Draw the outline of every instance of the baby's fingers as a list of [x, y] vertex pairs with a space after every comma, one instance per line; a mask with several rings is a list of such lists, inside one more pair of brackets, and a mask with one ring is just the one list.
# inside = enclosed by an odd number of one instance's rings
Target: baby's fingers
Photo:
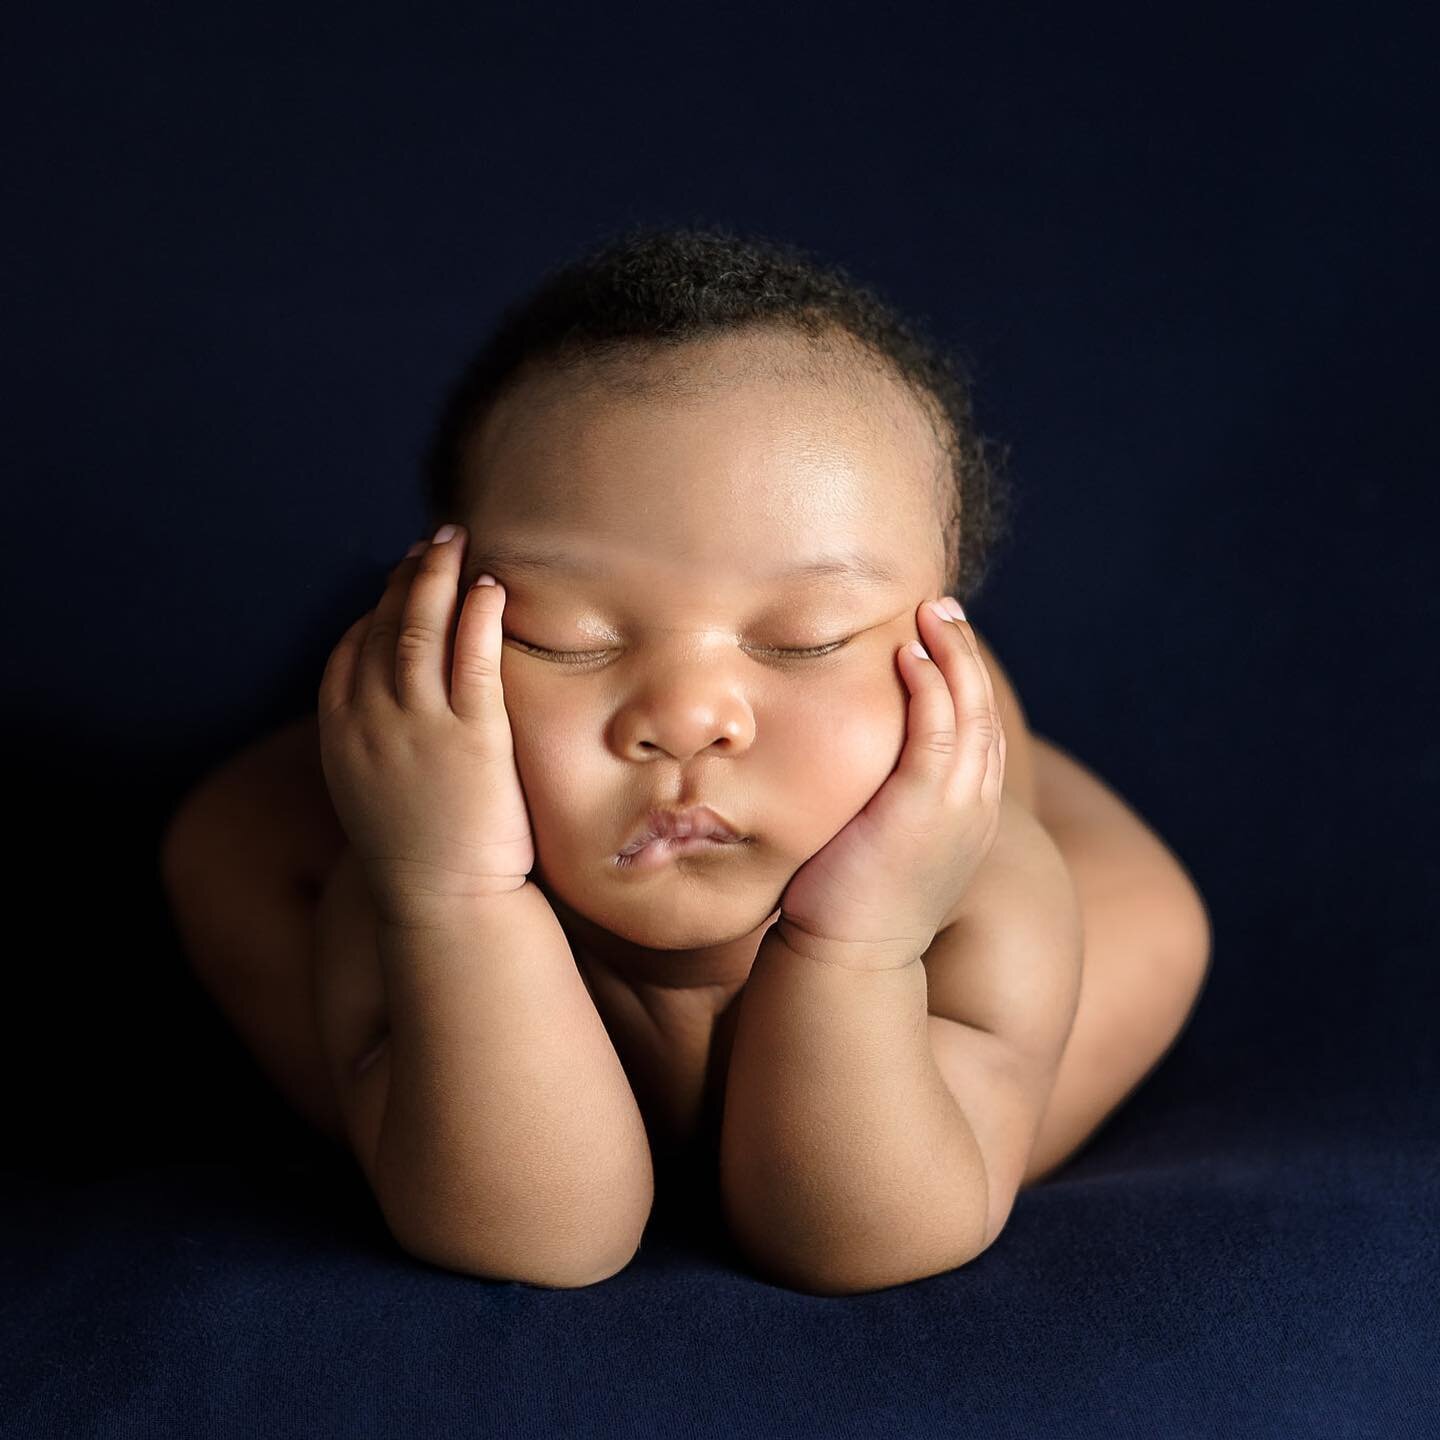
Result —
[[450, 705], [456, 716], [478, 723], [505, 713], [501, 681], [502, 617], [506, 597], [503, 586], [488, 576], [480, 576], [472, 585], [463, 600], [461, 614], [457, 628], [450, 691]]
[[932, 649], [944, 674], [952, 696], [961, 767], [966, 773], [965, 790], [999, 806], [1003, 781], [1004, 735], [992, 682], [976, 642], [972, 626], [963, 618], [963, 611], [951, 596], [939, 602], [943, 616], [928, 604], [921, 609]]
[[405, 610], [411, 586], [424, 553], [423, 549], [419, 554], [408, 553], [390, 574], [378, 605], [370, 613], [370, 622], [359, 642], [360, 652], [355, 667], [354, 702], [361, 705], [385, 698], [396, 701], [397, 641], [405, 616]]
[[368, 610], [346, 630], [331, 652], [324, 669], [318, 693], [317, 708], [318, 721], [322, 727], [331, 714], [348, 706], [353, 698], [360, 645], [374, 612]]
[[442, 712], [448, 708], [451, 637], [454, 632], [459, 577], [468, 536], [463, 526], [443, 526], [429, 546], [418, 556], [399, 619], [395, 639], [393, 669], [396, 698], [402, 709], [411, 712]]

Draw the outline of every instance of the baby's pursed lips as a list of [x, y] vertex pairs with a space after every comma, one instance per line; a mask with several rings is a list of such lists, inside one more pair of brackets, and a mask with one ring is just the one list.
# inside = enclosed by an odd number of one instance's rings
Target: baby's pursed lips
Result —
[[652, 809], [630, 840], [619, 853], [623, 855], [633, 855], [649, 843], [662, 839], [707, 838], [724, 842], [737, 840], [742, 837], [726, 819], [708, 806], [700, 806], [674, 810]]

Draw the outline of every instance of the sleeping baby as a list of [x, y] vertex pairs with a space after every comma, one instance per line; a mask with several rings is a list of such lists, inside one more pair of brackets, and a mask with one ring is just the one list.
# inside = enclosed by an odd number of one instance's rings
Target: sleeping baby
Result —
[[[239, 782], [182, 812], [169, 837], [167, 878], [188, 953], [243, 1035], [283, 1007], [294, 1041], [265, 1050], [267, 1069], [316, 1123], [354, 1152], [395, 1240], [414, 1257], [468, 1274], [548, 1286], [588, 1285], [617, 1273], [636, 1255], [655, 1198], [657, 1160], [697, 1150], [713, 1156], [722, 1213], [739, 1251], [767, 1280], [819, 1295], [867, 1292], [964, 1266], [996, 1241], [1022, 1188], [1063, 1165], [1154, 1067], [1186, 1024], [1209, 968], [1210, 924], [1196, 888], [1174, 855], [1115, 794], [1064, 752], [1032, 736], [1011, 684], [967, 617], [1005, 522], [1006, 489], [988, 444], [976, 434], [960, 365], [868, 290], [796, 249], [719, 230], [635, 228], [559, 270], [508, 312], [450, 394], [425, 459], [432, 535], [412, 547], [327, 658], [314, 715]], [[249, 952], [207, 963], [203, 847], [261, 793], [277, 795], [269, 830], [320, 836], [303, 930], [284, 975]]]

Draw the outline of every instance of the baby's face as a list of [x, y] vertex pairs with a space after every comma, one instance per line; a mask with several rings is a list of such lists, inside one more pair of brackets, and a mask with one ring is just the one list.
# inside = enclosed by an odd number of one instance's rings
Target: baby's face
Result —
[[[673, 950], [719, 944], [770, 923], [788, 879], [857, 813], [894, 767], [903, 746], [908, 697], [895, 652], [916, 635], [916, 605], [941, 593], [943, 556], [934, 485], [940, 450], [919, 408], [896, 383], [848, 366], [844, 384], [816, 379], [794, 342], [772, 339], [706, 343], [643, 370], [694, 383], [691, 391], [619, 392], [598, 372], [533, 379], [495, 409], [467, 455], [469, 544], [463, 580], [488, 569], [506, 586], [502, 683], [543, 884], [575, 911], [635, 945]], [[617, 865], [616, 855], [653, 805], [710, 805], [749, 842], [703, 848], [646, 871]], [[788, 568], [842, 555], [862, 556], [890, 575], [786, 573]]]

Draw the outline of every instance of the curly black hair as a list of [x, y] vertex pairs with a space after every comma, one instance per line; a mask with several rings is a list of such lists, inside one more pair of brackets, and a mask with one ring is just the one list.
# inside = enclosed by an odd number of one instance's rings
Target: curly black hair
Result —
[[432, 525], [458, 518], [466, 447], [492, 403], [540, 365], [569, 370], [596, 360], [620, 359], [760, 327], [804, 337], [813, 344], [848, 335], [854, 353], [898, 376], [922, 405], [948, 462], [936, 476], [947, 592], [968, 603], [981, 591], [998, 547], [1010, 534], [1014, 490], [1006, 466], [1009, 450], [977, 434], [972, 415], [969, 369], [958, 353], [944, 347], [844, 269], [797, 247], [719, 226], [635, 224], [605, 237], [587, 253], [546, 274], [531, 292], [504, 309], [487, 339], [446, 395], [422, 460], [424, 498]]

